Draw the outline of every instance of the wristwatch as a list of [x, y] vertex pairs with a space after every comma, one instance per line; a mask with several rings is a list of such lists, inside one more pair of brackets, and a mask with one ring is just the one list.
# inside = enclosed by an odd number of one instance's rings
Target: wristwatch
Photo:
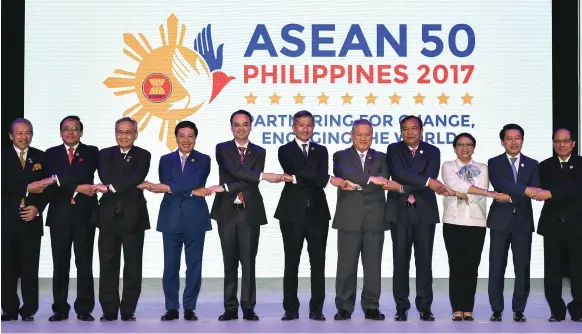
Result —
[[404, 192], [404, 188], [403, 185], [400, 185], [399, 193], [402, 194], [406, 193]]

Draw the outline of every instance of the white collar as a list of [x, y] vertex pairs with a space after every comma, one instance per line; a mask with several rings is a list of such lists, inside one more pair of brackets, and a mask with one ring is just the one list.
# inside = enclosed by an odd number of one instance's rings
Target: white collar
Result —
[[[73, 152], [76, 152], [78, 147], [80, 143], [80, 142], [75, 145], [76, 146], [71, 147], [73, 148]], [[69, 149], [69, 148], [70, 147], [65, 144], [62, 145], [66, 148], [67, 153]]]
[[309, 141], [305, 142], [301, 140], [296, 137], [295, 140], [297, 144], [301, 146], [301, 145], [306, 144], [307, 144], [308, 147], [310, 143]]
[[455, 160], [456, 164], [462, 167], [468, 165], [474, 165], [472, 158], [469, 162], [470, 163], [465, 164], [457, 157]]
[[124, 154], [128, 154], [129, 152], [133, 147], [134, 146], [130, 147], [127, 151], [123, 151], [123, 150], [120, 146], [119, 148], [121, 153]]
[[241, 147], [245, 148], [245, 150], [248, 149], [248, 148], [250, 141], [247, 141], [244, 145], [240, 145], [235, 139], [235, 145], [238, 147], [236, 148]]
[[571, 157], [571, 155], [569, 156], [564, 160], [563, 160], [559, 157], [558, 156], [560, 163], [563, 162], [569, 162], [569, 161]]
[[506, 157], [511, 161], [512, 158], [517, 158], [516, 162], [517, 161], [520, 161], [521, 157], [521, 153], [518, 153], [515, 157], [511, 157], [508, 153], [506, 153]]
[[[14, 148], [17, 154], [20, 155], [21, 150], [15, 146], [13, 145]], [[29, 147], [28, 147], [23, 150], [21, 151], [26, 155], [28, 153]]]

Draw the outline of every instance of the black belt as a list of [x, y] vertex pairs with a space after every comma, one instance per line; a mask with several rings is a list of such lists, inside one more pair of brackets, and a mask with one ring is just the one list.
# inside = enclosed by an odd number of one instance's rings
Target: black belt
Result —
[[237, 210], [240, 210], [245, 209], [245, 205], [243, 204], [233, 203], [233, 208]]
[[416, 202], [414, 203], [410, 203], [408, 200], [406, 203], [407, 208], [408, 207], [416, 208]]

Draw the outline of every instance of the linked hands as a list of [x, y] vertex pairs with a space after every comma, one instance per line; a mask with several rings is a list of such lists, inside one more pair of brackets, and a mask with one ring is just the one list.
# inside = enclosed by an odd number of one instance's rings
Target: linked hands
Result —
[[533, 187], [527, 187], [525, 191], [525, 195], [537, 201], [544, 201], [552, 198], [552, 195], [550, 191], [539, 188]]
[[429, 178], [429, 182], [428, 186], [431, 190], [440, 195], [445, 196], [456, 196], [455, 191], [445, 185], [441, 182], [435, 179]]

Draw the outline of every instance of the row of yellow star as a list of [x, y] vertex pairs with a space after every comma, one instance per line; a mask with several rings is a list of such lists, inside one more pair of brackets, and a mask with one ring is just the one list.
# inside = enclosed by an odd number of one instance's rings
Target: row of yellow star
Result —
[[[380, 97], [371, 92], [366, 98], [367, 105], [376, 104], [376, 100]], [[439, 105], [444, 104], [448, 105], [448, 101], [450, 97], [443, 92], [440, 96], [437, 96]], [[279, 104], [282, 97], [275, 92], [269, 97], [272, 106], [274, 104]], [[427, 98], [419, 92], [416, 96], [412, 96], [416, 104], [420, 104], [424, 105], [424, 100]], [[328, 96], [323, 92], [317, 97], [319, 104], [328, 104], [329, 95]], [[353, 96], [346, 92], [346, 94], [341, 97], [343, 104], [352, 104]], [[461, 97], [464, 106], [466, 104], [472, 104], [472, 99], [475, 98], [468, 93]], [[392, 96], [388, 96], [392, 104], [400, 104], [401, 97], [396, 92]], [[256, 99], [259, 98], [251, 93], [245, 97], [247, 104], [256, 104]], [[304, 99], [307, 98], [299, 93], [293, 97], [295, 104], [304, 104]]]

